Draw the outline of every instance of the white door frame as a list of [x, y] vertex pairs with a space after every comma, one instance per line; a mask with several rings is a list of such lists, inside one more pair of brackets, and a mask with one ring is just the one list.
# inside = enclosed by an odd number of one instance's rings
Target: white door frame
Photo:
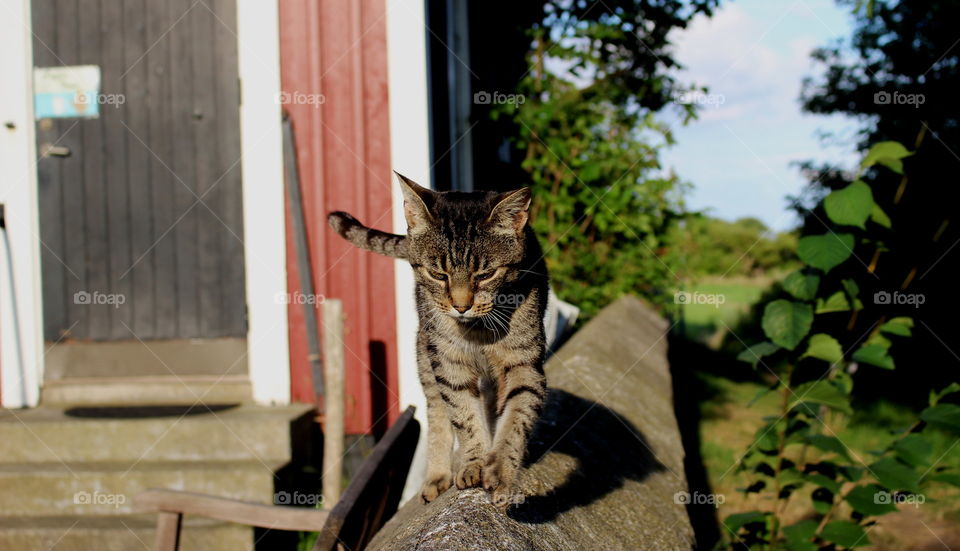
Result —
[[290, 402], [290, 371], [287, 314], [287, 302], [279, 298], [287, 294], [285, 199], [282, 134], [279, 25], [279, 0], [238, 0], [238, 55], [242, 102], [240, 110], [246, 297], [248, 317], [248, 367], [255, 401], [264, 404], [285, 404]]
[[4, 83], [0, 88], [0, 166], [4, 175], [0, 182], [0, 202], [5, 205], [6, 229], [0, 239], [0, 388], [0, 404], [10, 408], [35, 406], [38, 402], [43, 369], [42, 301], [41, 294], [39, 221], [37, 187], [37, 161], [33, 104], [33, 72], [30, 0], [0, 0], [0, 74], [4, 75]]
[[[426, 30], [424, 1], [387, 0], [387, 36], [389, 112], [391, 163], [394, 169], [425, 187], [434, 188], [431, 177]], [[413, 273], [407, 261], [399, 260], [395, 264], [395, 280], [398, 374], [401, 411], [408, 405], [416, 405], [416, 415], [422, 426], [427, 427], [426, 400], [418, 377], [415, 346], [418, 323], [413, 293], [414, 282]], [[417, 494], [425, 475], [426, 453], [426, 439], [421, 437], [402, 497], [404, 501]], [[394, 181], [392, 208], [394, 233], [405, 234], [406, 230], [402, 195], [398, 183]]]

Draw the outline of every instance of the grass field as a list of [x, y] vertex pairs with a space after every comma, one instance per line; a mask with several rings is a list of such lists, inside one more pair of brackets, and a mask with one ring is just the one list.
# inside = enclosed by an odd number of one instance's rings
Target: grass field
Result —
[[689, 286], [685, 288], [686, 300], [680, 300], [684, 335], [688, 338], [715, 347], [727, 332], [727, 327], [734, 328], [749, 314], [751, 309], [761, 298], [764, 292], [770, 287], [772, 280], [768, 278], [746, 279], [727, 279], [705, 280]]

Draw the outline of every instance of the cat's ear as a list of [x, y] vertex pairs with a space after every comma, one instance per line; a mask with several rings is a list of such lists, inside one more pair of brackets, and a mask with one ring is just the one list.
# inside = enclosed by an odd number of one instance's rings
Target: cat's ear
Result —
[[500, 194], [496, 199], [496, 203], [491, 212], [487, 222], [498, 232], [521, 234], [528, 220], [528, 213], [531, 202], [531, 194], [530, 189], [525, 187], [517, 190]]
[[404, 201], [404, 212], [408, 227], [408, 233], [412, 233], [423, 230], [434, 221], [433, 216], [430, 211], [430, 206], [433, 202], [433, 192], [417, 184], [413, 181], [395, 171], [393, 171], [401, 185]]

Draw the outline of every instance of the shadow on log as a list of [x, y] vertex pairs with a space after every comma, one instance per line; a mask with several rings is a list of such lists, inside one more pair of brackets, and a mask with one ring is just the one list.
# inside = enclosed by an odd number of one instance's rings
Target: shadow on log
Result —
[[681, 439], [674, 413], [666, 341], [667, 323], [637, 298], [625, 297], [610, 305], [569, 340], [547, 363], [546, 370], [550, 391], [545, 411], [531, 438], [525, 467], [519, 483], [524, 500], [511, 506], [506, 514], [492, 505], [486, 492], [476, 489], [461, 491], [450, 489], [428, 506], [411, 499], [377, 535], [368, 549], [376, 550], [528, 550], [637, 549], [677, 550], [693, 548], [694, 536], [684, 504], [687, 500]]

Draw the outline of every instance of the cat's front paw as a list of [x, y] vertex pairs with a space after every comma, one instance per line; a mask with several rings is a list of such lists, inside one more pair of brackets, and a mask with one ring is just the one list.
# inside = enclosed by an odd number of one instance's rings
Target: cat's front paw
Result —
[[424, 484], [421, 491], [421, 500], [425, 503], [429, 503], [435, 499], [452, 485], [452, 477], [448, 474], [434, 476], [427, 480]]
[[499, 507], [505, 509], [511, 504], [517, 502], [517, 489], [515, 485], [516, 471], [512, 464], [502, 460], [499, 454], [491, 451], [483, 468], [483, 488], [490, 493], [492, 502]]
[[474, 487], [480, 485], [482, 480], [483, 464], [480, 460], [476, 460], [467, 463], [462, 467], [456, 477], [456, 485], [458, 489], [462, 489]]

